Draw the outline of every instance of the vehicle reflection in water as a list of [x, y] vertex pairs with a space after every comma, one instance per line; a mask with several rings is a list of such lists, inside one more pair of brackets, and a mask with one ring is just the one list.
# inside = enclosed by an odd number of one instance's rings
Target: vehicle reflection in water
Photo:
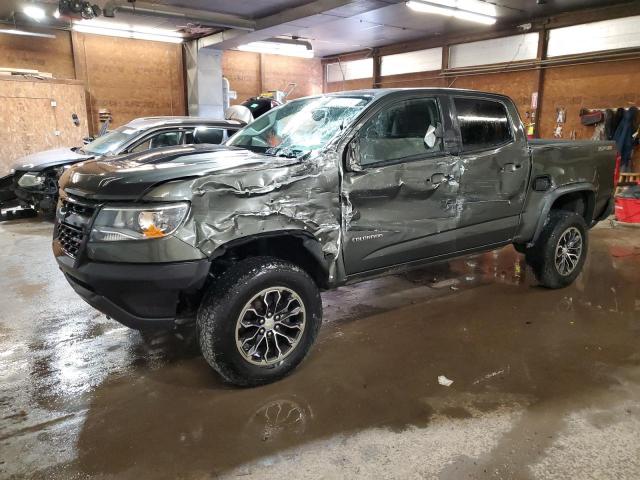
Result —
[[262, 438], [262, 440], [271, 442], [278, 441], [280, 437], [302, 436], [305, 432], [308, 424], [313, 421], [313, 413], [310, 404], [304, 399], [293, 396], [289, 398], [275, 398], [262, 405], [247, 422], [243, 431], [243, 435], [253, 438]]

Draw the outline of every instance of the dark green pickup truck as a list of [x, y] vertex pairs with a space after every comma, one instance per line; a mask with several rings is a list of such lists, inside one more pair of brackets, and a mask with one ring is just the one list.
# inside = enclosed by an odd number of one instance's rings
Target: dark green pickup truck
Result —
[[70, 168], [62, 177], [53, 246], [54, 255], [70, 284], [88, 303], [123, 324], [142, 330], [196, 322], [201, 350], [209, 364], [229, 382], [240, 385], [261, 385], [285, 376], [303, 360], [318, 333], [322, 316], [321, 291], [386, 273], [394, 273], [444, 259], [512, 244], [525, 255], [541, 284], [552, 289], [569, 285], [579, 274], [587, 253], [588, 229], [611, 212], [616, 152], [612, 142], [528, 141], [513, 101], [500, 95], [453, 89], [383, 89], [339, 93], [295, 100], [262, 116], [221, 146], [207, 145], [178, 146], [104, 161], [87, 161]]

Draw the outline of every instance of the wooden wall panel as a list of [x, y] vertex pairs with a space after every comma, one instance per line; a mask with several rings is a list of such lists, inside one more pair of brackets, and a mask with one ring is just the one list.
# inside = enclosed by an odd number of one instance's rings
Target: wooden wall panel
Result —
[[79, 79], [85, 82], [88, 94], [90, 125], [92, 132], [96, 132], [99, 127], [98, 110], [104, 108], [111, 112], [113, 118], [112, 127], [122, 125], [137, 117], [164, 115], [186, 115], [183, 70], [182, 45], [176, 44], [85, 34], [73, 32], [74, 51]]
[[279, 55], [262, 55], [263, 90], [279, 90], [286, 91], [289, 83], [296, 83], [296, 87], [289, 98], [298, 98], [322, 93], [322, 73], [323, 71], [320, 59], [309, 59], [283, 56]]
[[368, 89], [373, 88], [373, 78], [367, 78], [363, 79], [349, 80], [342, 82], [335, 82], [326, 84], [326, 92], [334, 92], [355, 90], [364, 89]]
[[70, 34], [66, 31], [38, 29], [30, 28], [26, 30], [56, 35], [56, 39], [10, 35], [0, 35], [0, 67], [5, 67], [35, 70], [52, 73], [55, 78], [68, 79], [75, 79], [75, 74]]
[[231, 90], [237, 91], [237, 98], [231, 101], [231, 104], [238, 104], [243, 102], [247, 99], [257, 95], [262, 92], [261, 67], [260, 55], [252, 52], [234, 51], [223, 51], [222, 65], [223, 75], [229, 80]]
[[237, 99], [231, 101], [232, 105], [241, 103], [247, 99], [269, 90], [279, 90], [286, 91], [289, 83], [296, 83], [296, 88], [289, 98], [295, 98], [322, 93], [322, 68], [320, 59], [308, 59], [275, 55], [258, 54], [258, 53], [228, 50], [223, 53], [222, 68], [224, 76], [229, 80], [231, 89], [237, 92]]
[[[78, 146], [82, 144], [82, 140], [88, 133], [85, 91], [81, 82], [70, 81], [12, 79], [0, 78], [0, 175], [4, 174], [18, 158], [31, 153], [53, 148]], [[81, 125], [75, 126], [72, 121], [71, 113], [77, 113]], [[56, 106], [52, 106], [52, 100], [56, 101]]]
[[632, 105], [640, 106], [640, 60], [622, 61], [554, 68], [546, 69], [544, 91], [541, 107], [541, 138], [552, 138], [556, 123], [556, 109], [562, 107], [566, 108], [566, 122], [563, 129], [563, 138], [570, 138], [571, 131], [576, 131], [576, 139], [589, 139], [593, 135], [594, 127], [586, 127], [581, 125], [579, 115], [580, 108], [607, 108], [628, 107]]
[[438, 76], [439, 72], [421, 72], [419, 73], [415, 73], [385, 76], [381, 77], [380, 88], [406, 88], [429, 87], [443, 87], [447, 86], [446, 81], [444, 78]]

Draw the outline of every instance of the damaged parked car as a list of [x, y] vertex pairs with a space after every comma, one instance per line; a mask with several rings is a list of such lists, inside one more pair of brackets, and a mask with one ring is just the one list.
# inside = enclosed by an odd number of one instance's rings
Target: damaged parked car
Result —
[[0, 204], [9, 202], [16, 199], [23, 208], [38, 210], [45, 217], [53, 218], [58, 197], [58, 180], [63, 171], [76, 163], [93, 158], [110, 158], [123, 153], [145, 152], [156, 148], [196, 143], [221, 144], [246, 124], [235, 120], [214, 120], [191, 117], [150, 117], [136, 119], [129, 123], [105, 134], [79, 148], [63, 148], [40, 152], [19, 159], [10, 174], [0, 179]]
[[552, 289], [572, 284], [582, 269], [588, 249], [588, 229], [612, 212], [613, 176], [616, 153], [612, 142], [528, 141], [514, 103], [506, 96], [454, 89], [381, 89], [330, 94], [295, 100], [269, 112], [233, 136], [224, 146], [192, 145], [132, 154], [113, 161], [88, 161], [66, 171], [60, 181], [61, 193], [52, 247], [58, 263], [71, 286], [86, 302], [123, 324], [138, 329], [169, 328], [195, 321], [200, 348], [206, 360], [228, 383], [245, 386], [265, 384], [286, 376], [305, 358], [318, 333], [323, 313], [320, 291], [462, 255], [512, 244], [525, 255], [541, 285]]

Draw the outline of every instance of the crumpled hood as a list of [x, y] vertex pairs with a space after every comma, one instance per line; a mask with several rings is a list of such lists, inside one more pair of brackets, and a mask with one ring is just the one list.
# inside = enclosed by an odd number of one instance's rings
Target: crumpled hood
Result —
[[25, 156], [17, 160], [12, 169], [18, 171], [42, 171], [48, 168], [75, 163], [91, 158], [91, 156], [74, 152], [71, 148], [61, 148], [43, 151]]
[[65, 172], [58, 183], [68, 193], [96, 200], [136, 200], [143, 196], [150, 188], [169, 181], [203, 176], [221, 173], [239, 173], [265, 169], [274, 169], [298, 163], [297, 159], [270, 156], [239, 148], [213, 145], [186, 145], [188, 146], [167, 147], [147, 152], [133, 154], [112, 158], [107, 161], [97, 160], [82, 162]]

